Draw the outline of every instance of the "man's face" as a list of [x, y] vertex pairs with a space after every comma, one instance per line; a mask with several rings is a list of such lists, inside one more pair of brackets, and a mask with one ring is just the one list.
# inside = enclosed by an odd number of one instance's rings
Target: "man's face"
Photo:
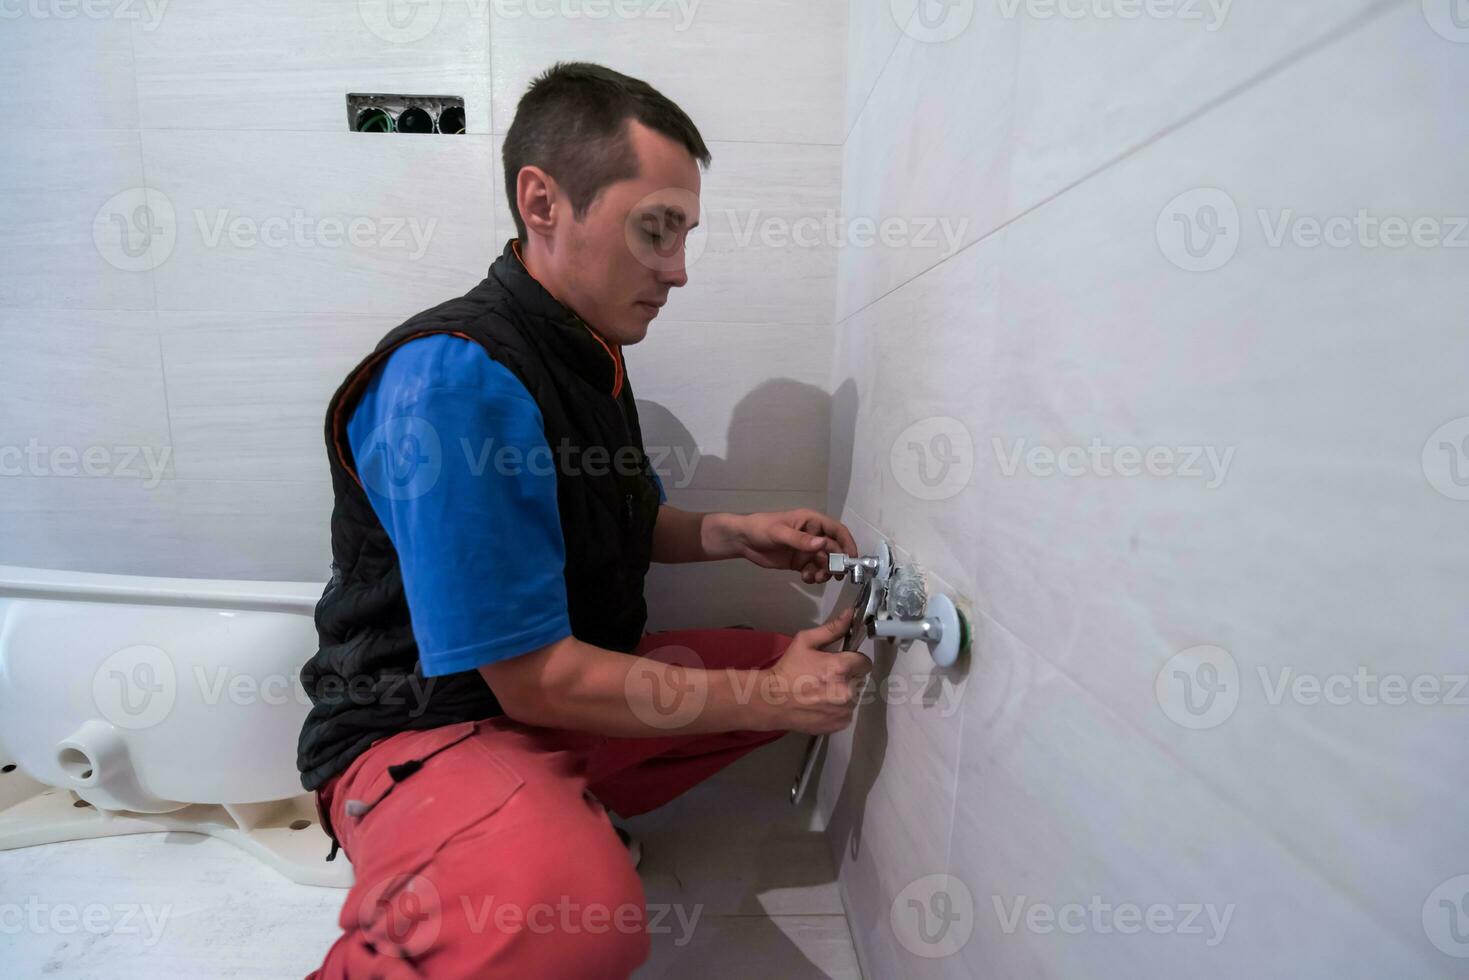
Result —
[[687, 283], [684, 255], [687, 233], [699, 220], [700, 171], [697, 162], [681, 144], [635, 121], [629, 121], [629, 137], [639, 161], [639, 177], [615, 182], [603, 188], [581, 221], [568, 221], [550, 259], [565, 290], [567, 304], [608, 340], [625, 346], [640, 342], [672, 289]]

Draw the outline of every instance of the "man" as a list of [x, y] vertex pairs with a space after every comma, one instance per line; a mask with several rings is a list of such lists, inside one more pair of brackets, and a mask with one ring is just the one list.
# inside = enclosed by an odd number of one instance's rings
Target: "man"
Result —
[[312, 977], [625, 977], [649, 954], [642, 886], [605, 808], [627, 817], [663, 804], [748, 752], [791, 730], [823, 735], [850, 725], [857, 685], [871, 666], [862, 655], [824, 650], [847, 630], [848, 614], [792, 637], [738, 629], [645, 633], [644, 575], [650, 561], [679, 563], [737, 558], [822, 583], [830, 552], [857, 553], [851, 534], [840, 522], [809, 510], [747, 515], [690, 513], [670, 506], [645, 452], [621, 347], [641, 341], [671, 289], [685, 284], [684, 242], [696, 219], [701, 167], [711, 156], [687, 114], [645, 83], [593, 64], [560, 64], [536, 79], [521, 101], [504, 143], [505, 180], [517, 231], [478, 287], [393, 329], [344, 381], [327, 407], [326, 435], [335, 496], [332, 520], [333, 575], [315, 611], [322, 647], [301, 673], [313, 704], [300, 738], [299, 767], [328, 831], [353, 862], [356, 878], [341, 915], [342, 934]]

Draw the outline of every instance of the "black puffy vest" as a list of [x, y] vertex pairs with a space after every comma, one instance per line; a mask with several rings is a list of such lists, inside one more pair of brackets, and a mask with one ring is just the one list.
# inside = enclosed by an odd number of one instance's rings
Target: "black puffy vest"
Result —
[[[325, 433], [335, 500], [331, 520], [332, 576], [314, 610], [320, 648], [299, 674], [312, 704], [298, 741], [298, 766], [305, 789], [316, 790], [376, 740], [399, 731], [430, 728], [504, 713], [478, 670], [425, 679], [422, 673], [396, 551], [371, 505], [354, 467], [345, 427], [375, 367], [398, 345], [424, 334], [453, 333], [474, 341], [519, 378], [540, 408], [546, 438], [556, 474], [558, 506], [566, 553], [565, 578], [572, 632], [582, 642], [629, 653], [642, 637], [647, 615], [643, 589], [659, 502], [620, 348], [608, 344], [540, 285], [523, 265], [513, 238], [479, 284], [466, 294], [418, 314], [387, 334], [370, 354], [349, 373], [328, 404]], [[441, 446], [444, 460], [463, 447]], [[496, 560], [513, 563], [517, 556], [507, 552]]]

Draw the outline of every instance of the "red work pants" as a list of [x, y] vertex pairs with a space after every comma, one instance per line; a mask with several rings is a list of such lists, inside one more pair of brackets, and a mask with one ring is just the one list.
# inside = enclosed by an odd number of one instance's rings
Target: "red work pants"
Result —
[[[307, 980], [514, 978], [518, 980], [609, 980], [625, 978], [649, 955], [643, 886], [606, 812], [630, 817], [665, 804], [752, 750], [780, 738], [784, 732], [736, 731], [706, 735], [607, 737], [525, 725], [501, 716], [383, 737], [319, 790], [318, 806], [354, 866], [355, 878], [339, 918], [343, 932]], [[741, 628], [648, 633], [635, 654], [710, 669], [768, 667], [780, 658], [791, 637]]]

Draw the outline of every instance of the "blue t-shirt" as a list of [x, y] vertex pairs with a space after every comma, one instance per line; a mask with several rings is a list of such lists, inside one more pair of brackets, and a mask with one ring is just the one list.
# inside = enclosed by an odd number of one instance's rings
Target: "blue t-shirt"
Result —
[[[446, 334], [434, 334], [403, 343], [375, 370], [347, 426], [348, 440], [368, 498], [397, 552], [423, 675], [436, 676], [468, 670], [531, 651], [571, 635], [563, 573], [565, 553], [556, 495], [556, 478], [539, 408], [519, 379], [475, 342]], [[668, 499], [659, 480], [660, 501]]]

